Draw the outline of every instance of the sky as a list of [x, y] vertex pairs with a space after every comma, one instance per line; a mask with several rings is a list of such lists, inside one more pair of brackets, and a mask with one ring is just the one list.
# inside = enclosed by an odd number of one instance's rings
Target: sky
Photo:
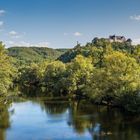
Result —
[[107, 37], [114, 34], [118, 35], [122, 35], [128, 38], [133, 39], [133, 43], [140, 43], [140, 0], [0, 0], [0, 41], [3, 41], [6, 47], [17, 46], [40, 46], [54, 48], [71, 48], [76, 45], [77, 41], [82, 44], [89, 42], [95, 37]]

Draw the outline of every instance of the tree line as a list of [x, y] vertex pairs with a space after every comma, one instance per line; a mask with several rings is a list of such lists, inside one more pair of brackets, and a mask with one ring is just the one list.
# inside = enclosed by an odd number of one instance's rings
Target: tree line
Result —
[[[111, 43], [105, 40], [101, 39], [95, 42], [87, 43], [84, 47], [79, 44], [73, 49], [68, 51], [56, 60], [52, 61], [45, 60], [39, 63], [33, 63], [25, 65], [16, 65], [15, 59], [13, 63], [11, 57], [7, 56], [1, 43], [1, 48], [2, 48], [0, 56], [3, 59], [0, 59], [0, 76], [1, 74], [0, 81], [0, 86], [2, 87], [0, 93], [4, 94], [13, 82], [18, 83], [27, 87], [35, 86], [38, 87], [44, 87], [45, 89], [43, 93], [38, 93], [38, 96], [57, 97], [62, 97], [67, 96], [71, 98], [75, 98], [79, 99], [84, 97], [93, 102], [97, 104], [104, 104], [114, 106], [118, 106], [132, 112], [140, 112], [140, 45], [135, 46], [125, 43], [121, 43], [115, 42]], [[5, 56], [8, 59], [4, 59]]]

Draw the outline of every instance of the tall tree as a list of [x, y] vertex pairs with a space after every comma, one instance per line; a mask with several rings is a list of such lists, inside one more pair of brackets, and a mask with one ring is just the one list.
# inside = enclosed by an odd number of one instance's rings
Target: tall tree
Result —
[[8, 90], [12, 84], [14, 76], [15, 76], [15, 69], [12, 64], [12, 58], [10, 57], [6, 54], [6, 50], [4, 48], [4, 44], [3, 46], [2, 42], [0, 42], [0, 102], [2, 102], [5, 98], [7, 95]]

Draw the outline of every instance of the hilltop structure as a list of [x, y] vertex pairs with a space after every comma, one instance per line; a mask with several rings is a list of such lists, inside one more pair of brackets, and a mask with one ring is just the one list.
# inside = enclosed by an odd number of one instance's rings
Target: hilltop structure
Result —
[[130, 39], [126, 39], [124, 36], [120, 36], [112, 35], [110, 36], [108, 37], [110, 38], [99, 38], [95, 37], [92, 41], [92, 43], [94, 43], [101, 39], [108, 41], [112, 43], [113, 42], [127, 43], [131, 44], [132, 42], [133, 41], [129, 38]]
[[123, 36], [119, 36], [114, 35], [110, 36], [109, 37], [109, 41], [112, 42], [118, 42], [122, 43], [125, 42], [132, 43], [132, 40], [130, 39], [131, 38], [127, 39]]

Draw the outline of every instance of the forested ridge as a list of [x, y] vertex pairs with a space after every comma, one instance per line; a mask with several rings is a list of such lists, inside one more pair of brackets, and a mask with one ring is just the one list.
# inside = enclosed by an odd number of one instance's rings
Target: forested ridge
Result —
[[[63, 55], [54, 58], [50, 60], [46, 58], [41, 61], [24, 61], [24, 66], [23, 63], [19, 63], [20, 58], [16, 57], [15, 59], [13, 51], [11, 51], [12, 55], [8, 57], [9, 53], [6, 51], [1, 42], [0, 47], [0, 62], [1, 65], [0, 70], [0, 86], [2, 87], [0, 90], [1, 95], [0, 97], [3, 98], [7, 96], [6, 92], [15, 82], [23, 86], [30, 87], [34, 86], [39, 88], [43, 88], [43, 92], [38, 92], [37, 95], [31, 95], [34, 96], [59, 97], [66, 97], [78, 99], [82, 99], [83, 97], [92, 102], [96, 104], [104, 104], [112, 106], [117, 106], [131, 112], [140, 112], [140, 45], [132, 45], [126, 42], [110, 42], [104, 39], [98, 39], [86, 44], [87, 45], [82, 46], [79, 44], [72, 49], [69, 50], [64, 53], [65, 50], [58, 51]], [[31, 48], [34, 50], [37, 48]]]
[[20, 64], [34, 63], [40, 62], [46, 59], [50, 60], [54, 60], [58, 58], [61, 55], [67, 51], [67, 49], [53, 49], [45, 47], [23, 47], [19, 46], [21, 47], [14, 47], [8, 48], [8, 55], [13, 57], [18, 60], [16, 61]]

